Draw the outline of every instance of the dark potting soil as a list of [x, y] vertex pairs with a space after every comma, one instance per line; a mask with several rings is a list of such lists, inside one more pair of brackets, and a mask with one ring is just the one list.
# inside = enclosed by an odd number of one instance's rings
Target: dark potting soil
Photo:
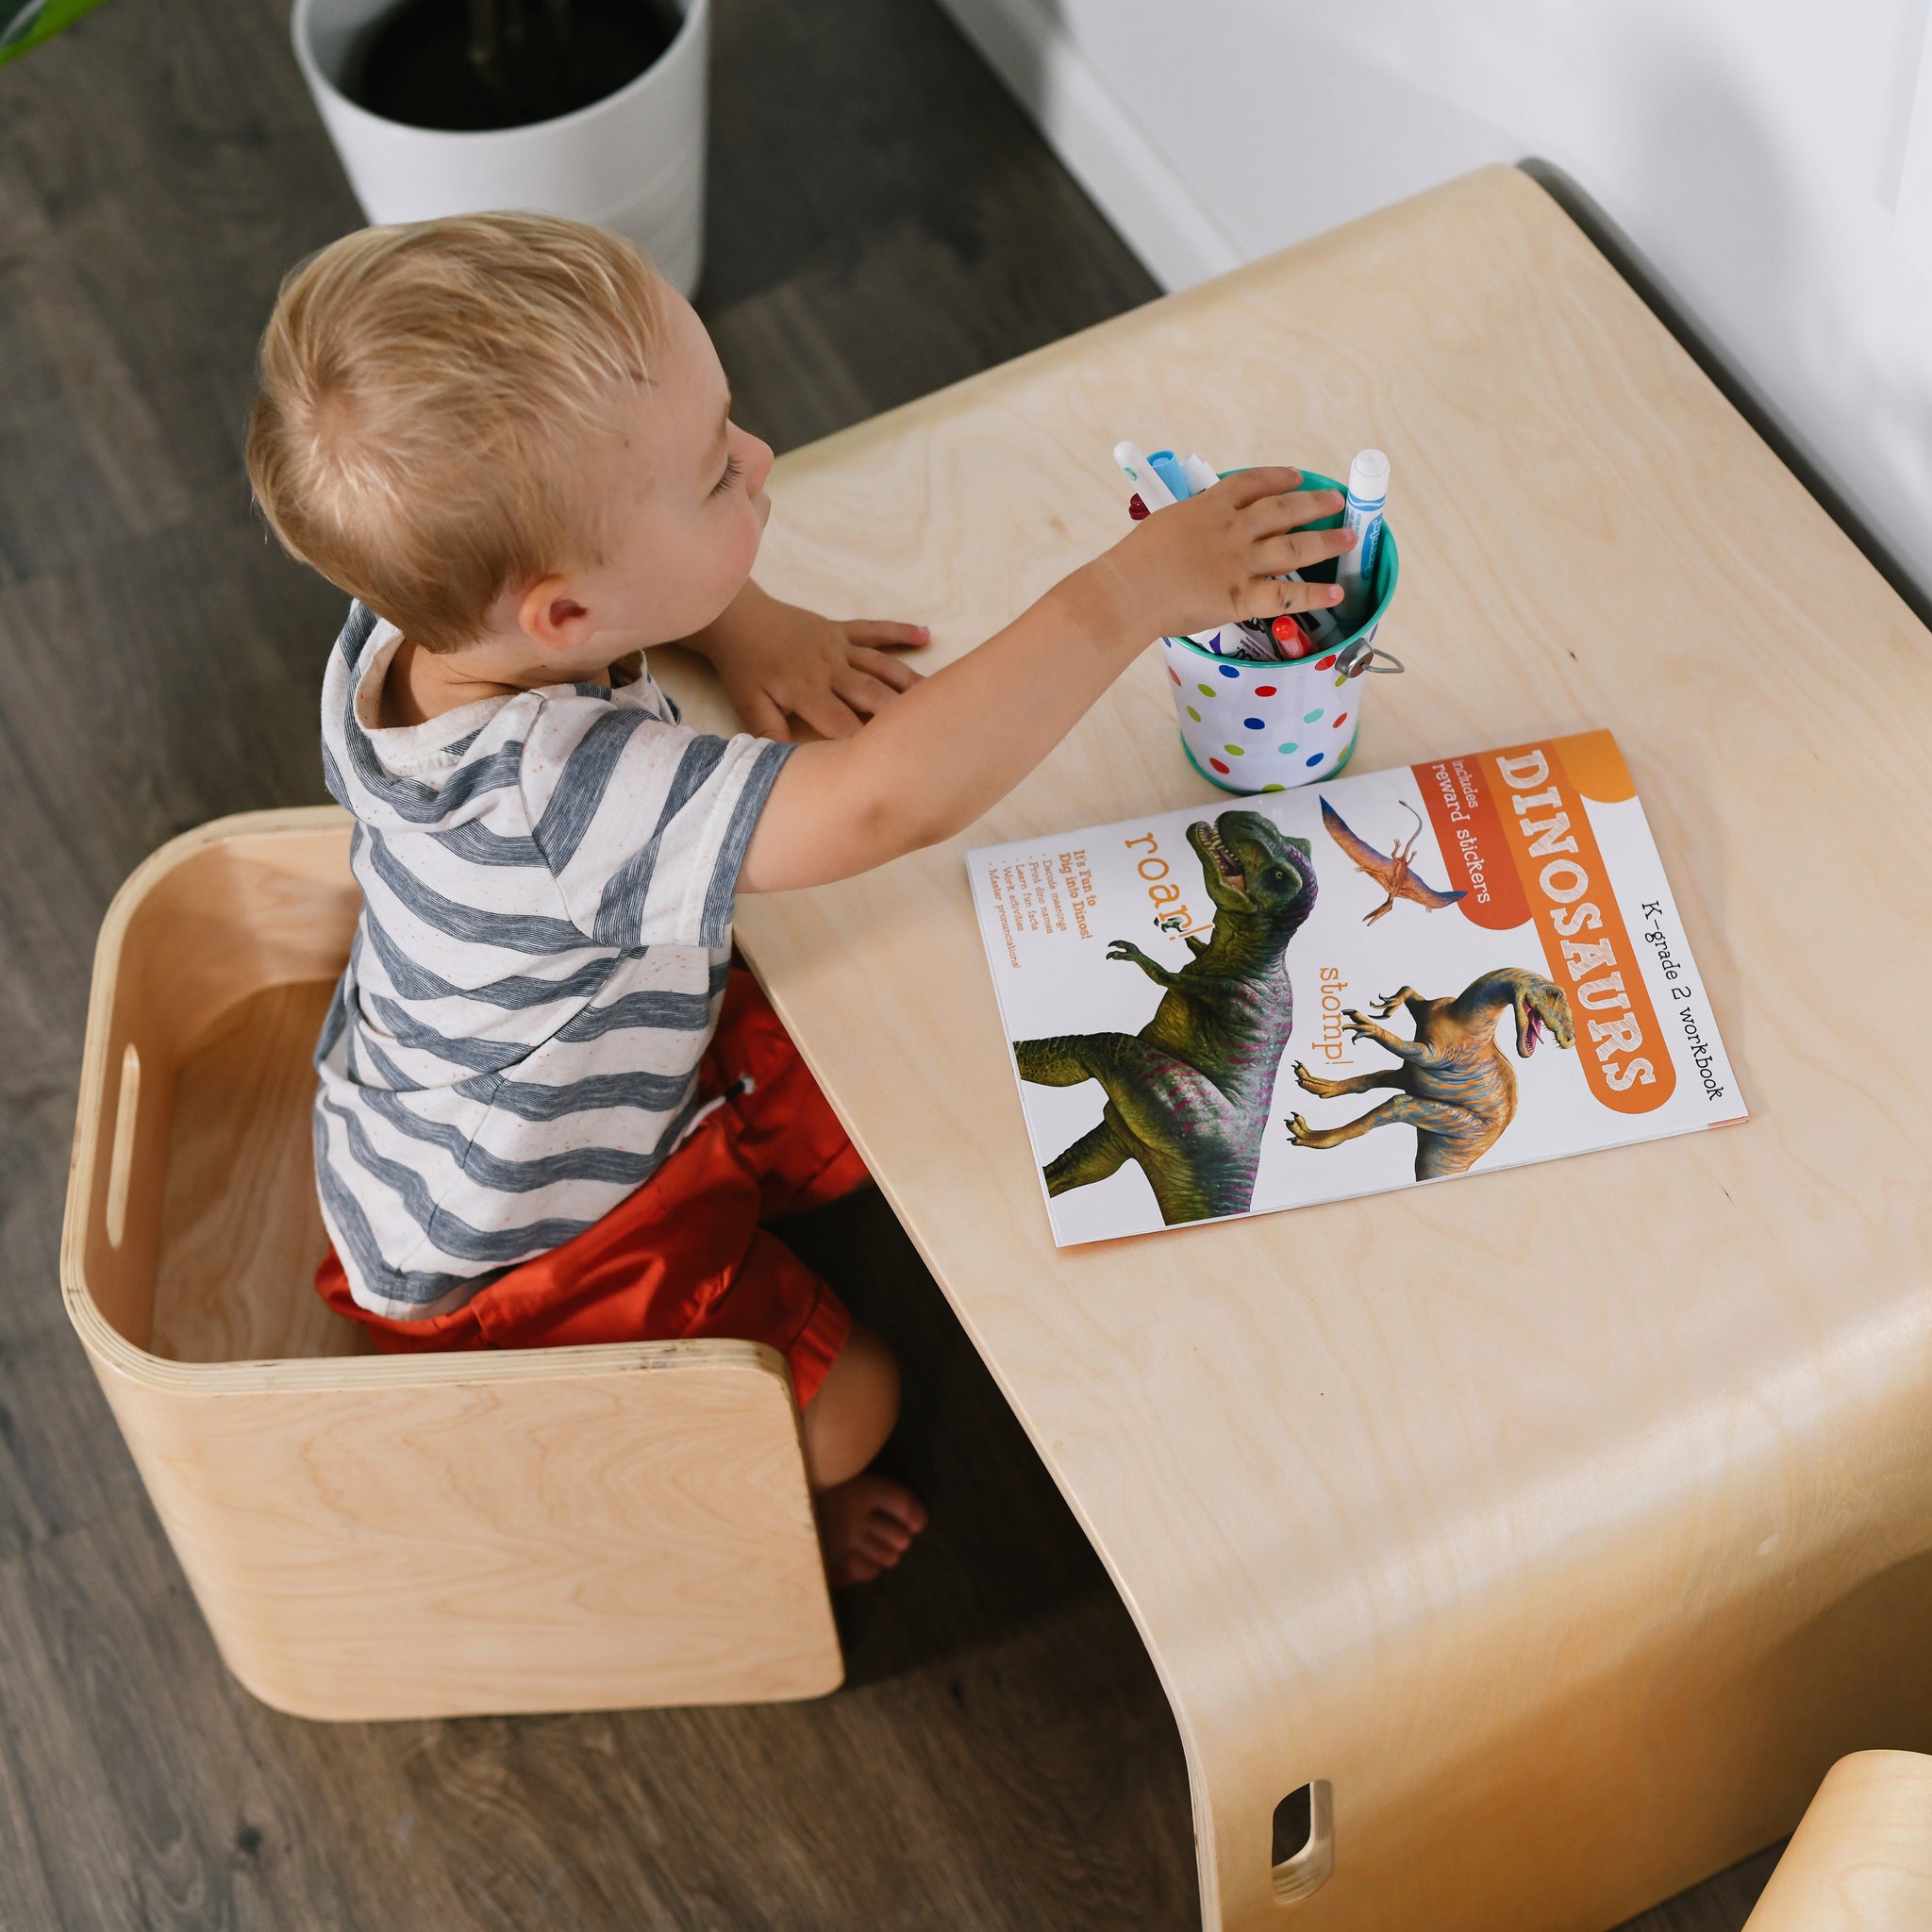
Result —
[[402, 0], [362, 33], [344, 77], [344, 92], [360, 106], [385, 118], [415, 126], [449, 131], [489, 131], [534, 124], [586, 107], [618, 91], [658, 60], [673, 41], [684, 18], [673, 0]]

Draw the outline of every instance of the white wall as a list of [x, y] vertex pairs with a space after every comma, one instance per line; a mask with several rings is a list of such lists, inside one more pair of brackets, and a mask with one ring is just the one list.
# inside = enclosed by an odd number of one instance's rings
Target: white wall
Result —
[[1696, 325], [1922, 584], [1932, 588], [1932, 248], [1914, 246], [1923, 273], [1901, 250], [1894, 226], [1909, 143], [1917, 202], [1932, 201], [1932, 125], [1910, 137], [1929, 0], [1365, 0], [1347, 8], [1318, 0], [941, 0], [1031, 109], [1106, 213], [1166, 286], [1180, 286], [1313, 234], [1487, 161], [1539, 156], [1569, 174], [1624, 230]]

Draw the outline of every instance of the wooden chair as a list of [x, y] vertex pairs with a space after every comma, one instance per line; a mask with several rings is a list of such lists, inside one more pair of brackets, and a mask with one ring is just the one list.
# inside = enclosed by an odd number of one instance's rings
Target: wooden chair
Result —
[[249, 1690], [275, 1707], [308, 1718], [370, 1719], [787, 1699], [829, 1692], [842, 1676], [786, 1364], [769, 1347], [720, 1341], [424, 1357], [381, 1357], [314, 1295], [311, 1274], [325, 1246], [311, 1179], [309, 1054], [358, 915], [345, 814], [327, 808], [240, 815], [178, 837], [137, 870], [109, 908], [97, 949], [61, 1257], [65, 1304], [225, 1660]]
[[1744, 1932], [1920, 1932], [1932, 1924], [1932, 1757], [1899, 1751], [1868, 1751], [1842, 1757], [1827, 1773], [1745, 1926]]

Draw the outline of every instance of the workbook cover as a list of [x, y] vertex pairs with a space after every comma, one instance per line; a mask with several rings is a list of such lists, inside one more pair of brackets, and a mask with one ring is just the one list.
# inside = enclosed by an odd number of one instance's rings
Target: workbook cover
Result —
[[1600, 730], [970, 852], [972, 887], [1057, 1245], [1344, 1198], [1736, 1123], [1747, 1115], [1635, 788], [1612, 735]]

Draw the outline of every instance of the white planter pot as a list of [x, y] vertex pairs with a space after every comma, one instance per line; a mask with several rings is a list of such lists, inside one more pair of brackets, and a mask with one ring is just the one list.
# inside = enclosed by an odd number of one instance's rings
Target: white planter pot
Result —
[[549, 121], [497, 132], [449, 132], [414, 127], [375, 115], [349, 99], [339, 87], [356, 37], [392, 0], [294, 0], [291, 27], [295, 56], [353, 188], [371, 223], [390, 224], [492, 209], [513, 209], [570, 216], [625, 234], [645, 248], [669, 280], [688, 295], [697, 284], [702, 261], [709, 0], [682, 0], [686, 19], [671, 45], [652, 66], [606, 100]]

